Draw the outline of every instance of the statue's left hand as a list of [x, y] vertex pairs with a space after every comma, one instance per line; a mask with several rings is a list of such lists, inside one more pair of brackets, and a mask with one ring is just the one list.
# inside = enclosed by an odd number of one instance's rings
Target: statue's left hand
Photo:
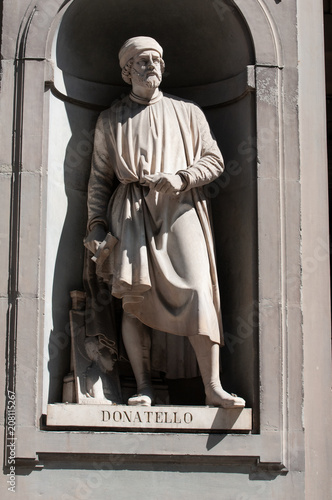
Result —
[[153, 189], [159, 192], [172, 195], [177, 194], [185, 187], [184, 183], [180, 175], [175, 174], [161, 173], [145, 175], [141, 183], [143, 185], [148, 185], [150, 189]]

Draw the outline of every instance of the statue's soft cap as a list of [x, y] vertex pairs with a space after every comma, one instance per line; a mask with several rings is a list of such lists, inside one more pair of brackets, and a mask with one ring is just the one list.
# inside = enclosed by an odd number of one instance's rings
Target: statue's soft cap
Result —
[[124, 43], [119, 52], [119, 59], [120, 67], [123, 68], [130, 59], [139, 53], [148, 50], [153, 50], [157, 51], [162, 58], [163, 53], [163, 49], [156, 40], [150, 37], [142, 36], [137, 36], [129, 39]]

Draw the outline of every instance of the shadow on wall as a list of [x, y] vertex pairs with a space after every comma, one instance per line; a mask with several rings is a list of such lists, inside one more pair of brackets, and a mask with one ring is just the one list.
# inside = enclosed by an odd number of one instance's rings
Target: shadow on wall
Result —
[[[86, 195], [95, 124], [100, 111], [127, 90], [121, 79], [117, 53], [124, 40], [133, 36], [144, 35], [155, 37], [163, 45], [166, 68], [163, 89], [195, 101], [202, 105], [223, 154], [227, 168], [224, 176], [206, 190], [212, 205], [226, 344], [222, 351], [225, 386], [243, 395], [251, 406], [257, 407], [257, 325], [252, 322], [257, 297], [256, 170], [254, 95], [246, 92], [228, 104], [224, 95], [218, 95], [218, 82], [222, 82], [219, 93], [223, 94], [229, 80], [245, 73], [247, 66], [255, 63], [250, 35], [242, 18], [230, 2], [221, 0], [192, 0], [160, 2], [156, 10], [154, 0], [143, 0], [138, 4], [132, 0], [94, 0], [75, 0], [66, 12], [60, 26], [57, 42], [57, 66], [62, 72], [65, 85], [58, 96], [66, 101], [65, 110], [71, 133], [66, 149], [63, 180], [68, 206], [56, 257], [52, 301], [53, 329], [49, 345], [50, 356], [49, 367], [50, 377], [49, 402], [61, 401], [63, 376], [69, 372], [70, 356], [69, 328], [70, 290], [82, 289], [83, 249], [82, 241], [85, 234], [86, 220]], [[215, 96], [204, 109], [203, 95]]]

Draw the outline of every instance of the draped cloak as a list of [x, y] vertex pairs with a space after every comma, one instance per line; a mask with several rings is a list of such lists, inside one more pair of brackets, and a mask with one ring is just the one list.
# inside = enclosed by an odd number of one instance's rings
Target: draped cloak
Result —
[[[161, 99], [151, 105], [143, 105], [132, 101], [129, 96], [115, 103], [100, 115], [96, 125], [92, 165], [88, 191], [88, 231], [92, 231], [97, 225], [101, 225], [112, 235], [113, 249], [100, 266], [97, 259], [96, 271], [111, 287], [112, 295], [122, 299], [122, 308], [153, 329], [181, 336], [208, 335], [213, 342], [222, 343], [222, 329], [219, 294], [212, 232], [208, 205], [203, 186], [217, 178], [223, 170], [222, 156], [203, 113], [196, 104], [171, 96], [161, 95]], [[186, 188], [177, 195], [162, 194], [141, 184], [145, 175], [159, 173], [179, 174], [187, 183]]]

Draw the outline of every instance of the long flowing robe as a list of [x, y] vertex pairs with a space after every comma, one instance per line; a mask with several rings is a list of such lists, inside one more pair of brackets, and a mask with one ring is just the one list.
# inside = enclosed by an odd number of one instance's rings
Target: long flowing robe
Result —
[[[219, 176], [223, 170], [223, 160], [219, 149], [211, 133], [204, 115], [198, 106], [193, 103], [166, 95], [151, 105], [143, 105], [132, 101], [129, 96], [115, 103], [100, 115], [96, 126], [94, 148], [88, 194], [88, 230], [92, 231], [97, 225], [101, 225], [112, 234], [113, 248], [102, 265], [97, 266], [97, 272], [111, 285], [112, 295], [122, 299], [123, 308], [153, 329], [182, 336], [207, 335], [213, 342], [222, 343], [222, 329], [218, 283], [208, 205], [203, 187]], [[186, 188], [177, 195], [162, 194], [141, 184], [145, 175], [160, 172], [174, 174], [179, 173], [187, 183]]]

